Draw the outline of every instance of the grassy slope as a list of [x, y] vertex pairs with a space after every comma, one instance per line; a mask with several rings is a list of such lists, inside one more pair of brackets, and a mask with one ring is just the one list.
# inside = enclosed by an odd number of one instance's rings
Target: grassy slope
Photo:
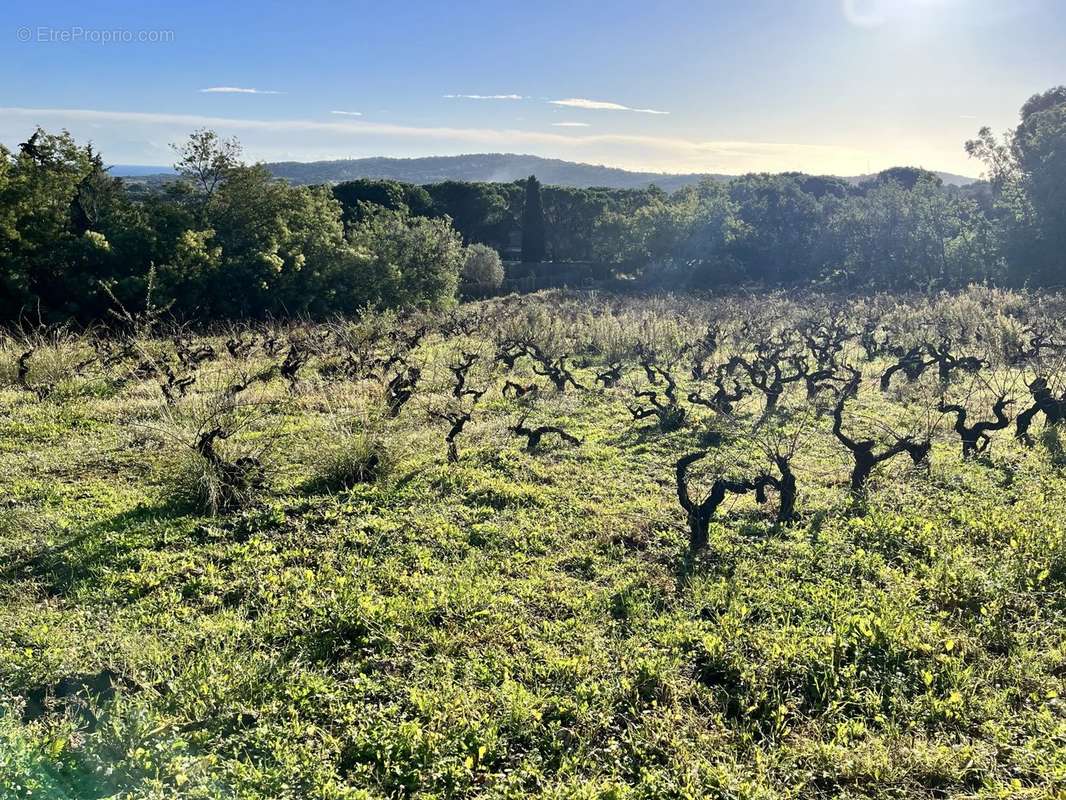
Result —
[[[672, 461], [693, 448], [695, 427], [665, 435], [630, 419], [620, 394], [572, 392], [548, 398], [537, 413], [586, 439], [580, 449], [549, 442], [531, 455], [504, 428], [516, 418], [515, 405], [490, 391], [460, 441], [461, 463], [445, 464], [442, 427], [414, 400], [388, 430], [399, 463], [378, 483], [331, 495], [313, 489], [316, 455], [331, 439], [330, 390], [305, 383], [305, 391], [269, 419], [280, 432], [271, 491], [256, 508], [216, 519], [187, 514], [168, 500], [177, 456], [131, 420], [152, 420], [156, 404], [147, 390], [87, 391], [42, 402], [11, 387], [0, 393], [0, 695], [0, 797], [262, 797], [513, 796], [578, 797], [1047, 796], [1066, 781], [1066, 715], [1063, 708], [1066, 481], [1042, 446], [1028, 452], [1000, 433], [988, 462], [961, 463], [956, 440], [941, 435], [928, 476], [894, 461], [878, 472], [866, 515], [849, 513], [844, 452], [831, 441], [827, 418], [799, 459], [801, 521], [779, 530], [747, 497], [731, 504], [713, 528], [710, 552], [691, 561], [673, 485]], [[18, 698], [32, 688], [108, 666], [131, 683], [100, 710], [97, 724], [47, 717], [22, 725]], [[873, 413], [884, 401], [866, 387]]]

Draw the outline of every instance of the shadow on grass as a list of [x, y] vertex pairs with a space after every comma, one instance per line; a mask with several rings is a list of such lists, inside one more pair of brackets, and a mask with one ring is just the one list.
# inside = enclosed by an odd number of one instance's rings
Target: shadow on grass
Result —
[[308, 478], [295, 485], [294, 491], [303, 496], [326, 496], [333, 497], [347, 494], [359, 489], [368, 489], [378, 484], [379, 478], [375, 475], [369, 475], [364, 478], [356, 478], [327, 475], [322, 475]]
[[[801, 515], [790, 522], [782, 522], [767, 516], [764, 511], [756, 509], [735, 512], [715, 519], [716, 523], [726, 526], [733, 533], [726, 547], [715, 547], [714, 541], [697, 552], [688, 547], [676, 562], [675, 577], [681, 582], [685, 582], [696, 574], [712, 574], [730, 578], [737, 568], [742, 547], [757, 544], [768, 545], [788, 531], [803, 527], [805, 517]], [[816, 514], [805, 518], [820, 528], [825, 520]]]
[[185, 517], [189, 511], [175, 503], [159, 506], [139, 506], [110, 518], [90, 525], [79, 531], [73, 531], [65, 541], [20, 559], [12, 561], [0, 567], [0, 582], [10, 583], [19, 580], [29, 580], [41, 582], [48, 596], [63, 596], [80, 583], [90, 579], [102, 571], [125, 563], [130, 553], [139, 548], [165, 543], [166, 523]]
[[[42, 757], [34, 763], [25, 764], [19, 772], [8, 777], [17, 777], [20, 785], [34, 787], [34, 794], [24, 796], [33, 797], [39, 796], [48, 800], [104, 800], [104, 798], [115, 797], [119, 787], [113, 783], [106, 783], [91, 770], [67, 763], [60, 765], [47, 761]], [[20, 795], [0, 794], [0, 797], [19, 797]], [[4, 790], [4, 786], [0, 783], [0, 791]]]
[[688, 585], [690, 580], [697, 577], [717, 576], [731, 579], [735, 572], [737, 564], [735, 553], [718, 551], [709, 546], [697, 551], [686, 548], [677, 561], [674, 571], [674, 575], [679, 585], [683, 587]]
[[636, 426], [627, 426], [623, 432], [617, 435], [603, 440], [604, 444], [620, 448], [630, 447], [648, 444], [665, 439], [675, 433], [674, 431], [668, 432], [661, 430], [658, 424], [653, 423]]

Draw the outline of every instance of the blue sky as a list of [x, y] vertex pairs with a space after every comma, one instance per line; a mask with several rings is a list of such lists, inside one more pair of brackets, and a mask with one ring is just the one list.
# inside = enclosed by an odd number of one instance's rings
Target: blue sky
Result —
[[12, 147], [36, 126], [70, 130], [80, 141], [92, 140], [113, 163], [167, 164], [172, 160], [168, 144], [205, 125], [242, 140], [248, 158], [265, 160], [519, 152], [639, 169], [736, 173], [793, 169], [850, 175], [902, 163], [976, 175], [980, 167], [967, 159], [961, 144], [985, 123], [1000, 131], [1014, 124], [1020, 104], [1030, 95], [1066, 81], [1066, 4], [1059, 0], [704, 0], [521, 2], [394, 0], [390, 2], [93, 2], [9, 3], [0, 40], [0, 142]]

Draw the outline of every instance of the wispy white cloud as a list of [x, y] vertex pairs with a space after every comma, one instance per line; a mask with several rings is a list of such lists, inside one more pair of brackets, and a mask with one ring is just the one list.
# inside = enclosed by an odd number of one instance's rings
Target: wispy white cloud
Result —
[[274, 95], [283, 94], [283, 92], [272, 90], [263, 90], [255, 88], [250, 88], [227, 86], [218, 86], [214, 87], [205, 88], [198, 90], [202, 93], [228, 93], [243, 94], [266, 95]]
[[583, 122], [565, 121], [563, 122], [555, 122], [550, 124], [555, 127], [566, 127], [579, 128], [590, 127], [590, 123]]
[[554, 105], [591, 110], [622, 111], [658, 115], [666, 115], [671, 112], [644, 108], [636, 108], [613, 102], [592, 100], [584, 98], [569, 98], [548, 101]]
[[955, 148], [942, 150], [905, 148], [896, 141], [872, 142], [863, 149], [841, 145], [781, 142], [713, 141], [661, 136], [474, 128], [422, 127], [351, 119], [321, 120], [297, 119], [266, 120], [183, 114], [83, 109], [0, 107], [0, 142], [13, 147], [36, 125], [67, 129], [81, 141], [91, 139], [107, 157], [119, 163], [165, 163], [172, 154], [159, 142], [180, 141], [194, 129], [206, 127], [241, 139], [249, 158], [267, 160], [314, 160], [378, 155], [403, 157], [489, 152], [525, 153], [650, 171], [732, 173], [798, 170], [819, 174], [859, 175], [902, 163], [926, 164], [932, 168], [965, 172], [965, 157], [955, 157]]
[[848, 22], [857, 27], [866, 28], [878, 27], [886, 22], [889, 16], [884, 0], [841, 0], [842, 10], [844, 15]]
[[526, 99], [525, 96], [517, 94], [497, 94], [491, 95], [469, 94], [446, 94], [442, 97], [449, 99], [495, 100], [510, 100], [510, 101]]
[[1018, 0], [1014, 3], [976, 2], [969, 0], [840, 0], [843, 15], [850, 24], [859, 28], [873, 29], [886, 25], [904, 23], [926, 25], [941, 20], [951, 21], [956, 14], [964, 14], [969, 23], [989, 24], [997, 20], [1003, 21], [1018, 13], [1026, 4]]
[[358, 117], [362, 116], [362, 112], [354, 111], [335, 110], [331, 110], [329, 114], [345, 116]]

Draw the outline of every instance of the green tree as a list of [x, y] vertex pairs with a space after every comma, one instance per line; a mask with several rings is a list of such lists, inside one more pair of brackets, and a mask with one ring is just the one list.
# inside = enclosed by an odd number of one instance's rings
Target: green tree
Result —
[[894, 180], [879, 182], [864, 193], [849, 198], [829, 219], [825, 251], [825, 277], [831, 282], [858, 288], [896, 289], [906, 287], [935, 288], [995, 277], [997, 262], [991, 227], [974, 202], [945, 192], [936, 180], [920, 179], [911, 190]]
[[351, 229], [349, 238], [361, 261], [361, 276], [366, 287], [365, 303], [382, 307], [406, 307], [441, 308], [454, 303], [459, 276], [464, 260], [464, 250], [460, 236], [446, 219], [412, 218], [398, 212], [385, 211], [368, 218]]
[[739, 206], [730, 196], [727, 186], [706, 179], [699, 186], [679, 191], [673, 201], [683, 204], [687, 221], [682, 237], [672, 256], [673, 262], [684, 265], [685, 278], [682, 285], [699, 288], [741, 282], [743, 272], [735, 254], [738, 242], [749, 233], [749, 228], [739, 215]]
[[969, 156], [981, 160], [988, 169], [986, 176], [995, 195], [999, 196], [1010, 182], [1016, 180], [1017, 170], [1013, 155], [1009, 135], [1002, 141], [998, 141], [989, 127], [985, 126], [980, 129], [977, 138], [966, 142], [965, 148]]
[[736, 280], [740, 268], [732, 254], [738, 237], [744, 233], [744, 225], [737, 215], [737, 207], [722, 184], [704, 180], [698, 187], [686, 187], [668, 198], [660, 194], [652, 195], [647, 203], [632, 210], [610, 212], [604, 216], [603, 227], [610, 231], [616, 243], [611, 257], [628, 271], [642, 274], [646, 284], [664, 288], [703, 287]]
[[[325, 314], [353, 310], [380, 297], [365, 269], [370, 258], [345, 237], [342, 207], [328, 186], [299, 187], [274, 179], [262, 165], [246, 165], [239, 161], [239, 143], [222, 141], [211, 131], [196, 131], [187, 143], [175, 149], [182, 155], [177, 167], [184, 184], [169, 195], [169, 204], [162, 202], [160, 237], [173, 243], [163, 248], [169, 256], [159, 269], [160, 286], [178, 301], [177, 309], [187, 314], [216, 317], [293, 313]], [[190, 209], [190, 215], [183, 218], [172, 209], [173, 205]]]
[[90, 318], [102, 311], [104, 294], [100, 290], [99, 281], [125, 277], [145, 264], [146, 230], [144, 217], [126, 196], [121, 182], [108, 175], [98, 154], [89, 146], [79, 147], [68, 133], [50, 134], [39, 128], [14, 153], [0, 147], [0, 311], [7, 320], [30, 311], [60, 318]]
[[860, 186], [860, 190], [866, 190], [892, 182], [897, 184], [908, 190], [913, 190], [921, 183], [932, 184], [936, 186], [942, 186], [942, 179], [931, 171], [918, 167], [892, 167], [878, 173], [870, 179], [863, 182]]
[[610, 205], [610, 190], [563, 187], [542, 187], [542, 196], [547, 252], [552, 261], [583, 261], [592, 259], [596, 227]]
[[967, 152], [985, 163], [994, 195], [998, 231], [1013, 283], [1061, 284], [1066, 276], [1066, 173], [1066, 87], [1061, 86], [1033, 96], [1022, 106], [1019, 125], [1001, 141], [997, 141], [988, 127], [981, 128], [977, 138], [966, 143]]
[[241, 157], [242, 151], [241, 145], [235, 138], [223, 139], [214, 131], [207, 129], [200, 129], [193, 132], [185, 142], [171, 145], [177, 157], [174, 168], [191, 189], [189, 195], [201, 211], [209, 204], [218, 189], [223, 186], [232, 171], [242, 165]]
[[422, 187], [390, 180], [358, 179], [337, 184], [333, 188], [333, 195], [341, 203], [345, 224], [361, 221], [376, 206], [417, 216], [432, 216], [434, 212], [433, 201], [428, 192]]
[[500, 258], [496, 250], [483, 244], [475, 243], [466, 248], [462, 274], [463, 280], [470, 283], [496, 288], [500, 286], [504, 280], [505, 272]]
[[1040, 283], [1061, 284], [1066, 278], [1066, 87], [1057, 87], [1029, 99], [1022, 107], [1020, 124], [1014, 133], [1012, 147], [1021, 175], [1022, 186], [1031, 214], [1029, 229], [1034, 235], [1036, 262], [1033, 266], [1033, 277]]
[[546, 253], [545, 230], [545, 223], [541, 197], [541, 184], [532, 174], [525, 183], [525, 197], [522, 218], [522, 247], [521, 258], [524, 263], [535, 263], [543, 261]]
[[811, 279], [817, 271], [817, 250], [821, 240], [825, 215], [822, 202], [815, 196], [804, 191], [795, 176], [755, 174], [739, 177], [728, 184], [729, 196], [737, 206], [737, 215], [746, 227], [746, 235], [741, 238], [734, 249], [735, 256], [745, 264], [745, 275], [749, 279], [772, 284], [791, 284]]
[[480, 242], [501, 247], [506, 244], [506, 237], [514, 222], [511, 212], [513, 187], [507, 184], [472, 183], [456, 181], [446, 181], [424, 187], [433, 201], [433, 216], [449, 218], [465, 243]]

